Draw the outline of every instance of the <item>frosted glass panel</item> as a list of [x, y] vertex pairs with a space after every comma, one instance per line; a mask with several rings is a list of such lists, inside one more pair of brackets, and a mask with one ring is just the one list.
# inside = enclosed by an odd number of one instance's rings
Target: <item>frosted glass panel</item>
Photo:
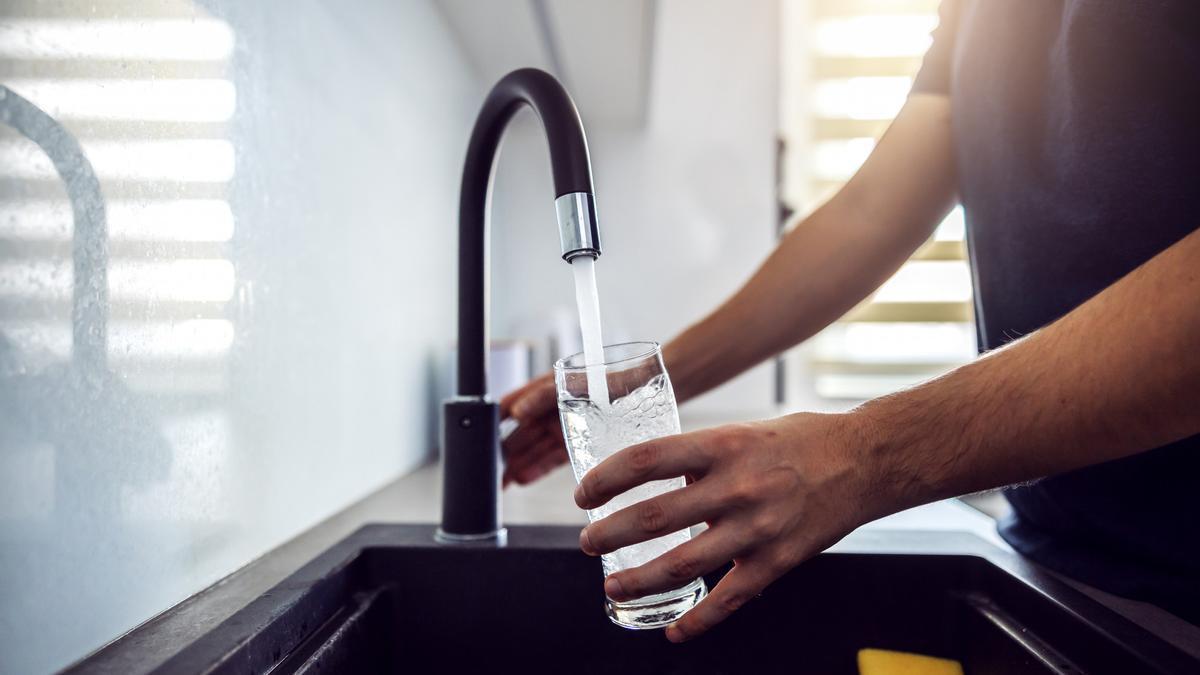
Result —
[[468, 131], [483, 92], [435, 6], [424, 1], [350, 3], [135, 0], [121, 2], [3, 3], [0, 12], [0, 181], [0, 673], [42, 673], [67, 665], [422, 462], [435, 446], [431, 367], [452, 341], [456, 188]]

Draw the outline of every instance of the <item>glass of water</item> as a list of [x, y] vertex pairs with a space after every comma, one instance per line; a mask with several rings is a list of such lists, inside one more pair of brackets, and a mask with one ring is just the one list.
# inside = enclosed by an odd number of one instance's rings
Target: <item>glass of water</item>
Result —
[[[561, 423], [568, 452], [577, 483], [591, 469], [618, 451], [641, 442], [680, 432], [677, 408], [669, 377], [663, 364], [659, 344], [652, 342], [632, 342], [604, 347], [603, 365], [585, 366], [583, 353], [558, 360], [554, 367]], [[703, 579], [698, 578], [684, 586], [667, 592], [623, 602], [606, 599], [606, 611], [611, 620], [620, 626], [637, 629], [664, 627], [677, 619], [699, 602], [707, 592]], [[601, 557], [605, 576], [649, 562], [690, 539], [690, 530], [685, 529], [648, 541], [628, 546]], [[628, 506], [685, 486], [685, 478], [652, 481], [619, 495], [603, 506], [588, 511], [589, 519], [594, 522]], [[608, 400], [593, 400], [594, 395]]]

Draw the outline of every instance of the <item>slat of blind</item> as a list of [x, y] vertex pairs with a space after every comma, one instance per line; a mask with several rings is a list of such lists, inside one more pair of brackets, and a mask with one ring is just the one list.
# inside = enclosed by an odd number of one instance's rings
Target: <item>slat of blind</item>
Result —
[[[226, 199], [228, 195], [228, 184], [224, 182], [194, 182], [107, 180], [101, 175], [100, 180], [101, 189], [107, 200], [148, 200], [161, 199], [165, 195], [178, 199]], [[0, 199], [22, 200], [27, 199], [51, 199], [62, 198], [64, 189], [60, 181], [24, 179], [20, 181], [0, 181]]]
[[868, 302], [853, 309], [843, 317], [841, 321], [882, 322], [968, 322], [972, 320], [972, 311], [969, 303], [959, 302], [892, 302], [888, 303]]
[[[150, 315], [156, 321], [199, 319], [220, 319], [227, 318], [226, 306], [229, 301], [167, 301], [156, 299], [134, 300], [111, 300], [109, 306], [109, 319], [145, 320]], [[54, 299], [0, 296], [0, 314], [7, 320], [36, 320], [69, 316], [71, 309], [70, 299]]]
[[[42, 0], [5, 0], [0, 6], [0, 18], [70, 19], [111, 16], [146, 18], [202, 18], [210, 15], [192, 3], [178, 0], [161, 0], [157, 2], [146, 2], [142, 0], [105, 0], [99, 3], [92, 0], [60, 0], [53, 2]], [[97, 17], [98, 12], [103, 14]]]
[[810, 361], [815, 372], [819, 374], [868, 374], [929, 376], [939, 374], [959, 365], [958, 361], [950, 362], [894, 362], [835, 360], [817, 358]]
[[958, 241], [929, 241], [914, 253], [911, 259], [926, 261], [954, 261], [966, 259], [966, 248], [964, 242]]
[[0, 64], [0, 77], [5, 79], [26, 78], [118, 79], [155, 79], [159, 78], [204, 79], [227, 77], [229, 65], [224, 61], [143, 61], [135, 59], [121, 60], [87, 60], [49, 59], [45, 60], [1, 59]]
[[820, 18], [882, 13], [893, 14], [928, 14], [937, 10], [939, 0], [810, 0], [813, 15]]
[[876, 373], [868, 374], [825, 374], [814, 377], [814, 387], [818, 394], [824, 398], [834, 400], [859, 401], [887, 394], [916, 384], [929, 377], [925, 376], [907, 374], [899, 375], [888, 375]]
[[[66, 129], [80, 141], [101, 140], [143, 140], [147, 139], [162, 140], [189, 139], [226, 139], [230, 137], [229, 123], [219, 122], [126, 121], [76, 119], [72, 120], [60, 120]], [[0, 131], [0, 138], [11, 136]]]
[[817, 203], [823, 201], [845, 185], [845, 181], [838, 180], [816, 179], [808, 181], [812, 189], [812, 193], [815, 197], [814, 202]]
[[891, 120], [865, 120], [838, 118], [815, 118], [812, 123], [814, 141], [870, 137], [877, 138], [881, 136], [889, 124]]
[[[147, 259], [158, 257], [189, 259], [201, 259], [224, 258], [229, 254], [228, 245], [221, 242], [206, 242], [122, 241], [110, 239], [107, 246], [110, 259], [128, 258]], [[69, 241], [26, 240], [0, 237], [0, 260], [31, 260], [41, 258], [70, 258], [73, 244]]]
[[918, 71], [921, 63], [921, 57], [854, 57], [815, 55], [812, 61], [812, 71], [814, 79], [829, 79], [878, 76], [900, 76], [911, 77]]

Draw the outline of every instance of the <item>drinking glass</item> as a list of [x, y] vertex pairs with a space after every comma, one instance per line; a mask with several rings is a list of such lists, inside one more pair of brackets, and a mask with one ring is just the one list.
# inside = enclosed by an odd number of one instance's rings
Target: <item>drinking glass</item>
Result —
[[[641, 442], [681, 432], [676, 403], [659, 345], [654, 342], [631, 342], [603, 347], [603, 364], [585, 365], [583, 353], [559, 360], [554, 367], [561, 424], [576, 482], [595, 466], [618, 451]], [[643, 629], [668, 625], [696, 605], [707, 593], [703, 578], [698, 578], [680, 588], [634, 600], [619, 602], [606, 598], [606, 612], [613, 622], [626, 628]], [[686, 528], [649, 541], [631, 545], [601, 556], [605, 576], [649, 562], [690, 539], [690, 532]], [[589, 520], [593, 522], [634, 504], [685, 486], [685, 478], [652, 481], [629, 490], [600, 507], [588, 511]], [[601, 378], [606, 386], [596, 386]], [[592, 400], [593, 395], [608, 400]], [[589, 387], [589, 370], [593, 379]]]

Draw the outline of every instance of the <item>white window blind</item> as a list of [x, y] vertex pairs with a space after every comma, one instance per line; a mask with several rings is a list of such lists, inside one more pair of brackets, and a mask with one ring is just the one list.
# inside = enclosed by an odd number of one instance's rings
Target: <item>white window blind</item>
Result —
[[[785, 0], [783, 8], [782, 124], [785, 152], [782, 198], [791, 210], [805, 213], [830, 196], [856, 171], [905, 101], [937, 23], [937, 0]], [[962, 211], [957, 208], [937, 229], [935, 235], [873, 295], [801, 349], [802, 371], [809, 379], [808, 389], [819, 398], [859, 400], [885, 394], [937, 375], [974, 357], [970, 275], [966, 260]]]

